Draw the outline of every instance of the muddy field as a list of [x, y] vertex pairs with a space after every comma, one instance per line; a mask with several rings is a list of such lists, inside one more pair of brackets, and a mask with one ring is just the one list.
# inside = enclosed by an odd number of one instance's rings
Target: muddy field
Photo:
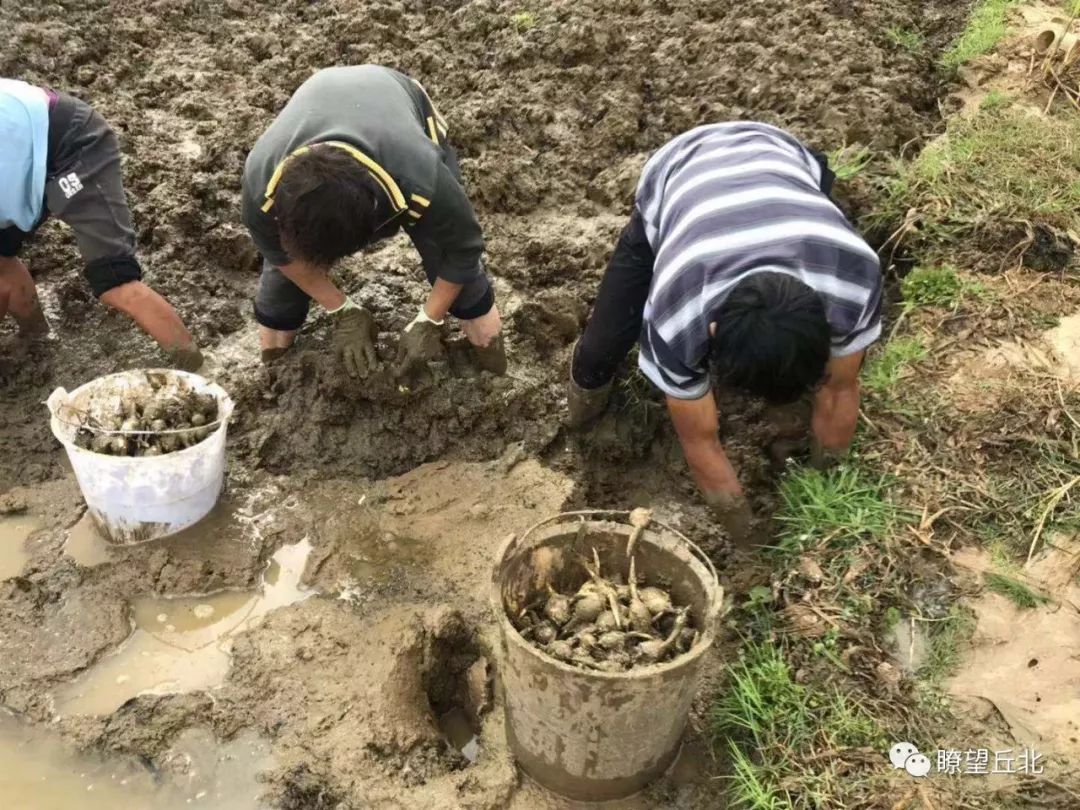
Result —
[[[936, 54], [959, 28], [968, 4], [942, 0], [705, 3], [583, 0], [533, 3], [346, 0], [93, 2], [3, 0], [0, 24], [9, 34], [0, 73], [48, 85], [90, 101], [121, 135], [125, 176], [147, 280], [175, 303], [211, 357], [211, 375], [238, 402], [230, 433], [226, 500], [208, 524], [168, 541], [108, 550], [81, 520], [82, 503], [41, 406], [55, 386], [71, 389], [103, 373], [161, 363], [149, 341], [91, 300], [69, 233], [50, 223], [26, 254], [53, 327], [53, 340], [20, 344], [10, 324], [0, 325], [0, 484], [35, 522], [28, 555], [16, 577], [0, 582], [0, 703], [84, 747], [138, 757], [165, 771], [179, 738], [193, 728], [226, 741], [251, 731], [270, 746], [272, 762], [260, 787], [266, 801], [285, 808], [386, 807], [535, 807], [548, 800], [521, 786], [508, 756], [498, 706], [478, 726], [478, 759], [448, 745], [437, 717], [491, 702], [483, 685], [494, 633], [487, 601], [491, 557], [503, 537], [562, 509], [652, 507], [687, 530], [722, 564], [729, 550], [704, 515], [656, 397], [634, 382], [617, 391], [615, 409], [590, 437], [569, 436], [560, 426], [569, 353], [630, 203], [637, 174], [651, 150], [689, 126], [743, 116], [783, 125], [826, 152], [854, 143], [899, 155], [939, 129]], [[294, 353], [269, 369], [259, 366], [250, 304], [259, 262], [239, 222], [239, 180], [245, 153], [297, 85], [321, 66], [366, 61], [394, 66], [422, 81], [448, 121], [488, 242], [488, 259], [506, 321], [511, 373], [502, 380], [478, 372], [459, 336], [443, 359], [401, 388], [388, 377], [350, 383], [327, 352], [323, 317], [311, 318]], [[178, 686], [162, 676], [148, 685], [165, 694], [136, 696], [129, 669], [110, 657], [132, 632], [132, 605], [139, 597], [197, 596], [231, 588], [245, 595], [219, 611], [243, 610], [277, 563], [274, 553], [302, 542], [311, 546], [293, 565], [292, 606], [207, 636], [226, 664], [181, 656], [193, 679]], [[345, 290], [376, 315], [383, 359], [427, 290], [415, 255], [400, 241], [345, 262], [338, 271]], [[708, 684], [692, 724], [686, 763], [641, 800], [640, 807], [716, 807], [720, 765], [703, 753]], [[776, 491], [762, 449], [774, 429], [751, 402], [725, 411], [724, 433], [757, 506], [768, 514]], [[929, 45], [918, 54], [891, 45], [884, 30], [919, 27]], [[867, 204], [853, 185], [842, 201], [858, 214]], [[114, 667], [87, 688], [95, 664]], [[88, 690], [99, 689], [89, 711], [78, 709]]]

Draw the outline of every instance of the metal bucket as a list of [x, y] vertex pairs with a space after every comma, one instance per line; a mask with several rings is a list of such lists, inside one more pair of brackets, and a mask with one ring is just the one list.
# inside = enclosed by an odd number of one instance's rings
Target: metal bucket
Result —
[[678, 753], [704, 655], [713, 642], [724, 595], [713, 565], [702, 551], [677, 531], [653, 521], [638, 541], [635, 553], [636, 569], [651, 584], [662, 580], [677, 604], [688, 605], [701, 638], [689, 652], [669, 662], [614, 674], [580, 669], [556, 660], [523, 639], [508, 617], [550, 584], [561, 592], [574, 592], [588, 577], [581, 561], [590, 558], [595, 546], [603, 570], [628, 576], [627, 542], [632, 531], [625, 512], [588, 512], [564, 513], [507, 540], [498, 556], [493, 578], [493, 601], [500, 627], [502, 659], [499, 668], [510, 748], [524, 772], [544, 787], [577, 801], [604, 801], [632, 796], [666, 771]]

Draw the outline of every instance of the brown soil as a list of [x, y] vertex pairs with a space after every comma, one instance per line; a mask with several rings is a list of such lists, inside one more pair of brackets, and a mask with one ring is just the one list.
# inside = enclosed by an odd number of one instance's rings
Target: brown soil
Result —
[[[254, 585], [275, 547], [308, 535], [315, 548], [307, 579], [326, 595], [277, 612], [236, 642], [233, 670], [220, 694], [136, 698], [110, 717], [63, 720], [59, 730], [81, 743], [156, 757], [188, 726], [209, 724], [223, 737], [251, 727], [272, 739], [277, 766], [266, 791], [285, 807], [507, 807], [516, 787], [497, 713], [483, 725], [481, 761], [467, 768], [442, 746], [429, 709], [431, 683], [458, 673], [491, 644], [486, 579], [498, 539], [562, 508], [651, 506], [690, 532], [722, 561], [723, 545], [699, 505], [657, 398], [633, 376], [618, 389], [612, 415], [589, 437], [569, 437], [559, 425], [568, 354], [629, 206], [636, 175], [650, 151], [687, 127], [724, 118], [752, 117], [784, 125], [825, 151], [854, 142], [890, 152], [933, 131], [936, 113], [935, 55], [965, 14], [964, 4], [939, 0], [707, 3], [580, 0], [536, 3], [527, 16], [516, 3], [349, 0], [97, 2], [16, 0], [0, 5], [0, 27], [9, 32], [0, 73], [54, 86], [90, 101], [118, 131], [147, 280], [172, 300], [213, 356], [214, 376], [238, 402], [230, 432], [229, 505], [219, 523], [171, 540], [117, 550], [110, 562], [86, 569], [63, 554], [64, 537], [83, 507], [40, 405], [55, 386], [73, 388], [106, 372], [161, 364], [155, 348], [125, 320], [94, 303], [77, 272], [78, 256], [63, 226], [47, 225], [26, 253], [55, 332], [53, 340], [24, 346], [7, 323], [0, 328], [0, 494], [12, 487], [47, 528], [30, 538], [31, 557], [20, 576], [0, 583], [0, 702], [40, 723], [51, 719], [51, 691], [118, 645], [129, 632], [126, 604], [139, 593], [183, 594]], [[268, 369], [258, 366], [249, 302], [257, 280], [257, 259], [239, 222], [238, 184], [245, 153], [294, 88], [319, 66], [352, 62], [388, 63], [422, 80], [451, 124], [468, 187], [488, 236], [489, 260], [508, 327], [511, 376], [499, 380], [479, 372], [458, 337], [442, 361], [401, 388], [382, 376], [358, 385], [342, 376], [325, 349], [325, 317], [313, 316], [296, 350]], [[376, 315], [384, 360], [426, 288], [409, 246], [396, 242], [341, 266], [344, 288]], [[724, 431], [758, 507], [769, 510], [773, 486], [762, 446], [776, 431], [757, 404], [725, 406]], [[655, 800], [683, 807], [715, 805], [716, 781], [660, 784]], [[918, 56], [892, 45], [883, 32], [890, 27], [919, 29], [931, 44]], [[470, 661], [451, 661], [441, 652], [459, 642]]]

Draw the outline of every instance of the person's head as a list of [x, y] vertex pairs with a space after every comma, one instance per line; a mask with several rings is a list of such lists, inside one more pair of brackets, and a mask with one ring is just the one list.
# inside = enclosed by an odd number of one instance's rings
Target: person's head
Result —
[[794, 401], [822, 380], [830, 353], [831, 338], [823, 302], [816, 292], [798, 279], [781, 273], [764, 272], [751, 275], [737, 284], [719, 307], [712, 313], [710, 359], [715, 382], [718, 386], [736, 389], [756, 395], [776, 404]]
[[328, 145], [316, 145], [306, 151], [289, 159], [274, 192], [273, 214], [277, 222], [283, 247], [293, 258], [320, 266], [328, 266], [339, 259], [357, 252], [371, 241], [376, 231], [390, 216], [389, 208], [377, 183], [368, 170], [345, 150]]

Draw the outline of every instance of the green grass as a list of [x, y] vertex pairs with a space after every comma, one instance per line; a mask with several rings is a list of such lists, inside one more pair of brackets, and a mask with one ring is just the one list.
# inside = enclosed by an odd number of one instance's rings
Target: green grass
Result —
[[943, 620], [930, 623], [929, 628], [927, 656], [917, 674], [917, 684], [920, 702], [928, 709], [937, 712], [948, 711], [949, 701], [944, 681], [955, 672], [961, 663], [964, 647], [970, 640], [976, 628], [976, 619], [969, 609], [954, 604], [948, 617]]
[[884, 33], [888, 41], [894, 45], [908, 51], [915, 53], [921, 52], [925, 44], [925, 37], [920, 31], [895, 26], [885, 29]]
[[1010, 9], [1019, 4], [1021, 0], [979, 0], [974, 9], [965, 29], [941, 58], [942, 65], [948, 69], [955, 69], [973, 59], [992, 50], [1007, 33], [1006, 17]]
[[726, 745], [732, 757], [733, 773], [729, 778], [730, 806], [747, 810], [784, 810], [839, 805], [828, 800], [845, 787], [826, 759], [814, 767], [806, 763], [815, 752], [841, 753], [844, 749], [871, 746], [886, 748], [885, 736], [880, 725], [860, 703], [833, 687], [808, 687], [798, 682], [782, 648], [770, 643], [748, 642], [741, 651], [740, 659], [729, 669], [729, 680], [714, 704], [713, 727], [715, 742]]
[[871, 151], [866, 146], [842, 146], [828, 155], [828, 162], [838, 181], [846, 181], [858, 175], [869, 165], [873, 158]]
[[963, 652], [962, 648], [970, 639], [975, 630], [976, 620], [969, 610], [956, 604], [946, 619], [931, 624], [927, 657], [918, 674], [925, 680], [940, 681], [954, 673], [959, 667]]
[[[1074, 145], [1080, 141], [1080, 116], [1071, 115], [1054, 121], [1034, 116], [1012, 106], [984, 109], [972, 116], [952, 119], [944, 136], [929, 144], [913, 162], [902, 166], [887, 188], [882, 207], [869, 218], [884, 226], [907, 221], [900, 241], [925, 262], [953, 263], [964, 267], [988, 253], [998, 264], [1030, 223], [1041, 223], [1064, 231], [1080, 229], [1080, 151]], [[994, 241], [979, 243], [979, 237], [985, 234]]]
[[785, 477], [780, 486], [781, 507], [776, 516], [782, 526], [780, 548], [786, 552], [798, 552], [826, 538], [833, 544], [848, 545], [855, 541], [884, 538], [905, 515], [886, 496], [886, 480], [882, 477], [872, 478], [845, 463], [827, 471], [805, 468], [794, 470]]
[[519, 32], [523, 33], [535, 27], [537, 21], [534, 13], [530, 11], [522, 11], [514, 13], [510, 17], [510, 21]]
[[987, 294], [986, 288], [977, 282], [961, 277], [955, 268], [949, 265], [916, 267], [901, 282], [901, 289], [905, 303], [911, 306], [937, 306], [949, 308], [955, 307], [966, 297], [984, 298]]
[[992, 572], [986, 574], [984, 578], [987, 589], [1007, 598], [1020, 608], [1025, 609], [1032, 609], [1048, 602], [1047, 598], [1039, 594], [1022, 582], [1002, 574]]
[[888, 395], [892, 393], [908, 368], [913, 364], [925, 358], [927, 354], [927, 350], [922, 340], [917, 335], [892, 339], [871, 358], [864, 373], [862, 384], [866, 390], [882, 395]]
[[1003, 108], [1012, 103], [1013, 99], [1012, 95], [999, 90], [990, 90], [980, 103], [980, 109], [984, 111], [990, 111]]

